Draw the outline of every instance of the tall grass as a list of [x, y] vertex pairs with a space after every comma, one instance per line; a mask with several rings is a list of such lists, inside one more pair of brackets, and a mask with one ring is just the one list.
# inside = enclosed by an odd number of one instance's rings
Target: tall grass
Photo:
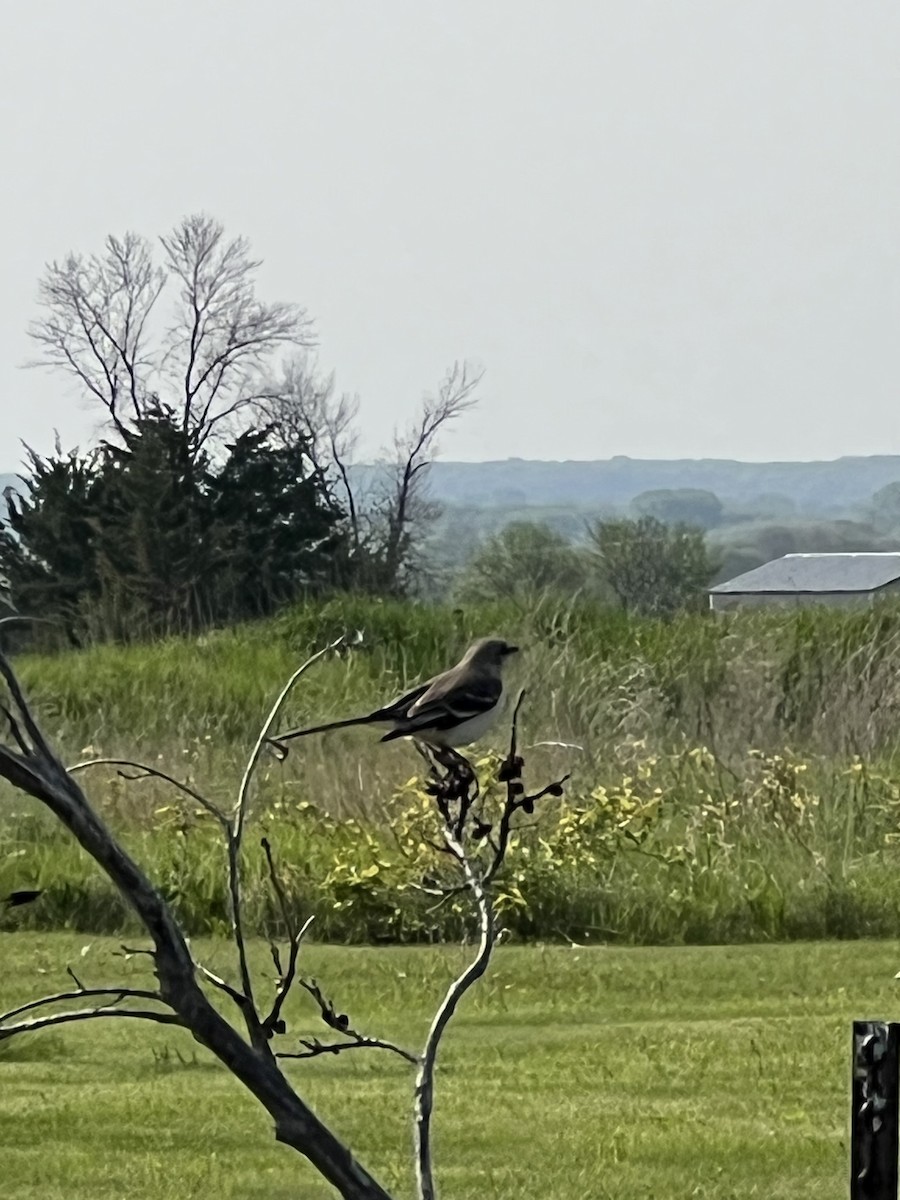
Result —
[[[817, 610], [745, 613], [725, 618], [690, 614], [669, 622], [633, 618], [588, 602], [491, 605], [461, 610], [388, 601], [344, 599], [300, 606], [277, 620], [195, 638], [18, 658], [18, 670], [48, 732], [70, 760], [98, 755], [155, 761], [227, 804], [253, 738], [276, 690], [299, 661], [340, 633], [363, 630], [362, 648], [324, 662], [306, 676], [284, 722], [337, 718], [363, 710], [454, 658], [473, 636], [498, 631], [524, 648], [513, 682], [528, 685], [523, 731], [533, 778], [572, 769], [568, 797], [546, 806], [522, 840], [502, 903], [504, 923], [521, 936], [654, 942], [743, 940], [894, 933], [900, 916], [897, 711], [900, 698], [900, 607], [851, 613]], [[299, 743], [285, 764], [265, 763], [254, 817], [274, 837], [297, 908], [316, 911], [322, 933], [347, 940], [420, 940], [460, 934], [464, 916], [450, 904], [435, 910], [403, 885], [411, 874], [391, 831], [412, 793], [404, 790], [419, 762], [408, 745], [380, 746], [368, 731], [347, 731]], [[84, 785], [168, 892], [193, 932], [216, 931], [226, 919], [221, 851], [210, 827], [161, 786], [98, 770]], [[119, 902], [67, 838], [21, 797], [5, 795], [0, 817], [0, 889], [39, 885], [46, 893], [29, 912], [6, 914], [3, 921], [114, 932], [128, 926]], [[251, 845], [247, 865], [252, 917], [261, 929], [274, 923], [262, 862]]]

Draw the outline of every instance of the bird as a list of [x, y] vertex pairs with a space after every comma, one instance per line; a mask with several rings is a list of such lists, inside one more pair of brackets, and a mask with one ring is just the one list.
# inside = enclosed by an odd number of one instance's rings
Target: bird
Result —
[[366, 714], [311, 727], [295, 729], [267, 739], [282, 759], [289, 752], [283, 743], [296, 738], [348, 727], [369, 725], [389, 728], [379, 741], [385, 742], [404, 737], [412, 737], [439, 749], [453, 750], [476, 741], [489, 730], [504, 704], [503, 667], [507, 658], [518, 651], [518, 647], [500, 638], [488, 637], [475, 641], [456, 665], [416, 686], [389, 703]]

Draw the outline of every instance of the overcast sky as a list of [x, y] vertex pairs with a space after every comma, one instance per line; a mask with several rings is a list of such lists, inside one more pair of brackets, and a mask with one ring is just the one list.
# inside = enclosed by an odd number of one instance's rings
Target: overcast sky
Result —
[[366, 450], [375, 451], [455, 358], [468, 358], [486, 367], [482, 404], [443, 444], [448, 458], [726, 457], [800, 459], [900, 451], [900, 8], [896, 0], [238, 0], [31, 0], [5, 22], [0, 49], [0, 259], [0, 472], [18, 466], [21, 439], [48, 450], [56, 426], [66, 447], [89, 437], [95, 416], [62, 377], [18, 369], [30, 353], [25, 333], [43, 263], [70, 250], [98, 250], [107, 232], [162, 233], [185, 213], [203, 209], [249, 239], [261, 258], [264, 296], [299, 301], [316, 318], [322, 363], [337, 370], [339, 387], [360, 393]]

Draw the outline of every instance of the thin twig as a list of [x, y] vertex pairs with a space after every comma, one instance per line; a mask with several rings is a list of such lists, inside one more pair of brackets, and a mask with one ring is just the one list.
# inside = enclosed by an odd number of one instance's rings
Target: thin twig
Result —
[[325, 996], [314, 979], [305, 980], [301, 978], [297, 983], [312, 996], [319, 1008], [320, 1015], [324, 1023], [331, 1029], [341, 1034], [347, 1041], [343, 1043], [322, 1043], [317, 1039], [300, 1039], [300, 1044], [306, 1047], [306, 1053], [296, 1053], [287, 1057], [312, 1057], [327, 1053], [340, 1053], [342, 1049], [359, 1048], [380, 1048], [393, 1051], [413, 1063], [418, 1064], [420, 1060], [417, 1056], [384, 1039], [367, 1037], [354, 1029], [347, 1014], [337, 1012], [332, 1001]]
[[[247, 806], [253, 777], [268, 736], [285, 702], [302, 675], [320, 659], [340, 645], [344, 639], [340, 637], [305, 661], [291, 676], [277, 697], [259, 733], [246, 765], [228, 830], [229, 891], [231, 907], [232, 931], [238, 955], [242, 991], [254, 1013], [257, 1013], [253, 993], [253, 987], [242, 924], [241, 853]], [[260, 1037], [265, 1041], [265, 1033], [257, 1015], [257, 1030], [250, 1029], [251, 1038], [255, 1040]]]
[[0, 1015], [0, 1025], [26, 1012], [56, 1003], [61, 1003], [72, 1000], [114, 995], [117, 1003], [124, 999], [139, 999], [163, 1002], [161, 995], [153, 991], [123, 987], [84, 988], [79, 986], [77, 990], [62, 992], [40, 998], [29, 1002]]
[[84, 985], [75, 973], [71, 966], [67, 964], [66, 968], [66, 972], [73, 981], [81, 994], [83, 994], [85, 990]]
[[155, 961], [156, 955], [156, 951], [145, 948], [137, 948], [131, 947], [123, 943], [120, 947], [120, 951], [114, 954], [123, 954], [126, 958], [134, 956], [146, 956]]
[[128, 767], [140, 772], [138, 776], [127, 776], [121, 771], [117, 772], [124, 778], [133, 780], [145, 777], [155, 777], [171, 785], [201, 805], [206, 812], [215, 817], [224, 829], [227, 825], [227, 818], [220, 808], [189, 785], [159, 769], [136, 761], [114, 758], [98, 758], [80, 762], [66, 768], [72, 774], [92, 767], [105, 766]]
[[348, 1050], [361, 1049], [380, 1049], [395, 1053], [411, 1064], [418, 1066], [421, 1061], [418, 1056], [391, 1042], [381, 1039], [357, 1035], [350, 1041], [332, 1043], [321, 1043], [316, 1038], [298, 1040], [306, 1049], [300, 1052], [278, 1052], [275, 1058], [284, 1059], [304, 1059], [317, 1057], [327, 1054], [338, 1054]]
[[296, 976], [297, 963], [302, 942], [314, 919], [314, 914], [310, 915], [298, 930], [294, 924], [284, 887], [276, 868], [270, 843], [267, 837], [262, 837], [261, 843], [266, 859], [271, 883], [277, 899], [287, 934], [290, 940], [287, 968], [282, 970], [281, 957], [274, 943], [271, 948], [274, 963], [279, 976], [275, 997], [271, 1010], [263, 1022], [263, 1026], [270, 1034], [283, 1031], [281, 1019], [282, 1008]]
[[[293, 939], [296, 933], [291, 916], [285, 889], [276, 869], [271, 845], [267, 837], [263, 836], [260, 843], [266, 859], [270, 881], [273, 887], [285, 927], [288, 938]], [[308, 927], [313, 918], [311, 916], [304, 927]]]
[[242, 993], [195, 959], [195, 967], [207, 981], [225, 993], [237, 1006], [243, 1013], [249, 1000]]
[[291, 939], [287, 968], [283, 973], [279, 971], [280, 977], [273, 1006], [268, 1016], [263, 1023], [265, 1028], [278, 1033], [280, 1025], [282, 1008], [296, 976], [297, 962], [302, 941], [314, 918], [312, 913], [301, 928]]
[[0, 1027], [0, 1042], [22, 1033], [35, 1032], [42, 1029], [63, 1024], [100, 1018], [122, 1018], [141, 1019], [163, 1024], [184, 1026], [185, 1022], [175, 1012], [156, 1012], [147, 1010], [125, 1009], [110, 1007], [102, 1007], [96, 1009], [80, 1010], [40, 1017], [11, 1026]]
[[[4, 655], [0, 652], [0, 674], [5, 682], [12, 700], [31, 743], [31, 751], [26, 751], [23, 747], [23, 754], [33, 752], [43, 760], [54, 761], [52, 753], [33, 717], [22, 692], [17, 679]], [[8, 623], [13, 618], [3, 618], [0, 625]], [[17, 733], [17, 741], [21, 740], [21, 733]], [[19, 743], [24, 747], [24, 739]]]
[[289, 695], [303, 674], [320, 659], [341, 645], [345, 639], [341, 636], [306, 660], [291, 676], [280, 692], [258, 736], [246, 766], [242, 779], [234, 812], [235, 830], [239, 838], [242, 831], [250, 784], [263, 749], [268, 739], [268, 735]]

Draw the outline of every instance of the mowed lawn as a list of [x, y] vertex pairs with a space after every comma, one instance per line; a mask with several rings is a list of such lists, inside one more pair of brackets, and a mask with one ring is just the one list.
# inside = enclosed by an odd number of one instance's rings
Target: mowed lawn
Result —
[[[900, 943], [855, 942], [724, 948], [637, 949], [502, 947], [492, 973], [463, 1005], [440, 1060], [436, 1112], [436, 1159], [443, 1200], [542, 1200], [787, 1197], [846, 1197], [850, 1020], [857, 1016], [897, 1017]], [[152, 1025], [109, 1021], [70, 1026], [0, 1045], [1, 1195], [12, 1200], [183, 1200], [192, 1197], [324, 1200], [334, 1194], [294, 1152], [274, 1144], [267, 1115], [185, 1032]], [[411, 1068], [397, 1057], [371, 1050], [289, 1065], [300, 1090], [396, 1197], [410, 1197]], [[461, 948], [338, 948], [312, 945], [305, 951], [304, 972], [315, 977], [360, 1029], [419, 1048], [435, 1003], [464, 953]], [[0, 936], [0, 1006], [5, 1010], [39, 993], [65, 989], [69, 963], [86, 985], [146, 978], [146, 960], [116, 958], [117, 941], [80, 936], [13, 933]], [[293, 1034], [327, 1034], [307, 1001], [297, 997], [290, 1012]], [[194, 943], [199, 956], [220, 973], [231, 971], [226, 943]], [[272, 987], [267, 947], [253, 946], [263, 995]]]

